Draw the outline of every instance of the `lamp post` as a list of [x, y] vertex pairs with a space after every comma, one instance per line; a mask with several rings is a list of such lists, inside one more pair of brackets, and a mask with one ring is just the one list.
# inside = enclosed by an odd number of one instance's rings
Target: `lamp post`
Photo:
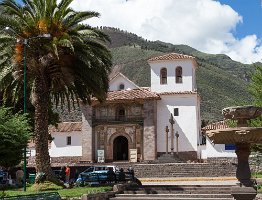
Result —
[[[24, 84], [23, 91], [24, 99], [23, 97], [24, 102], [23, 107], [23, 112], [26, 113], [27, 113], [27, 50], [28, 42], [30, 39], [43, 38], [49, 38], [52, 36], [49, 34], [44, 34], [38, 35], [34, 37], [26, 38], [21, 37], [16, 31], [9, 27], [5, 27], [5, 31], [8, 32], [10, 31], [21, 38], [22, 38], [22, 43], [24, 48], [23, 51], [23, 64], [24, 78], [23, 76]], [[23, 159], [24, 163], [23, 168], [24, 173], [23, 180], [23, 190], [26, 191], [26, 171], [27, 173], [26, 164], [27, 160], [26, 159], [26, 155], [27, 151], [26, 148], [28, 147], [25, 147], [23, 151]], [[21, 40], [17, 40], [17, 42], [21, 42]]]
[[174, 155], [174, 127], [173, 126], [175, 122], [173, 116], [172, 112], [169, 120], [169, 121], [171, 125], [171, 155]]
[[[24, 39], [23, 42], [24, 48], [23, 57], [24, 73], [24, 89], [23, 87], [24, 91], [24, 107], [23, 109], [25, 114], [27, 111], [27, 98], [26, 93], [27, 95], [27, 89], [26, 91], [27, 87], [27, 72], [26, 68], [27, 70], [26, 61], [26, 52], [27, 54], [26, 50], [28, 42], [28, 39]], [[27, 162], [26, 157], [26, 150], [27, 146], [26, 148], [25, 146], [23, 154], [24, 153], [23, 159], [24, 157], [24, 163], [23, 170], [24, 168], [23, 184], [23, 190], [26, 191], [26, 173], [27, 171], [26, 166]]]

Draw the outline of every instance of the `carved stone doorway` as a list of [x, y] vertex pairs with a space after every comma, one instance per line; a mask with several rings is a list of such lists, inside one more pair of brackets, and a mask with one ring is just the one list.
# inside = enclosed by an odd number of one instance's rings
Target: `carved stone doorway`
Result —
[[126, 137], [122, 136], [119, 136], [115, 138], [113, 144], [113, 160], [116, 161], [124, 160], [128, 160], [128, 139]]

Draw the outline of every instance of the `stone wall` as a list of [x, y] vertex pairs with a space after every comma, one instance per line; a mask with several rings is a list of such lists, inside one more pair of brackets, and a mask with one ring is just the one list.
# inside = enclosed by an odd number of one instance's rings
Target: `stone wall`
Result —
[[[82, 158], [81, 156], [69, 156], [67, 157], [51, 157], [51, 166], [54, 167], [59, 167], [68, 165], [70, 166], [74, 166], [81, 162]], [[35, 165], [35, 158], [36, 157], [32, 156], [27, 159], [27, 166], [30, 167], [34, 167]]]
[[208, 163], [221, 164], [237, 164], [237, 158], [231, 157], [232, 158], [228, 157], [216, 157], [212, 158], [210, 156], [207, 160]]
[[218, 164], [198, 163], [175, 163], [171, 164], [137, 164], [133, 165], [134, 170], [137, 177], [171, 177], [210, 177], [231, 176], [235, 176], [236, 168], [236, 166], [231, 164]]
[[123, 168], [126, 172], [130, 166], [131, 167], [133, 168], [135, 172], [135, 176], [138, 178], [162, 177], [168, 177], [172, 178], [173, 177], [222, 177], [224, 176], [229, 177], [227, 176], [235, 177], [236, 171], [236, 165], [231, 164], [227, 164], [195, 163], [156, 163], [152, 164], [146, 163], [142, 164], [134, 163], [117, 163], [118, 168]]
[[[221, 164], [215, 163], [170, 163], [152, 164], [146, 163], [142, 164], [134, 163], [126, 163], [119, 163], [115, 164], [120, 168], [123, 168], [126, 172], [129, 167], [133, 168], [135, 172], [135, 176], [139, 178], [162, 177], [213, 177], [230, 176], [235, 177], [236, 168], [236, 164], [220, 163]], [[65, 164], [69, 164], [70, 166], [81, 167], [95, 165], [110, 165], [113, 163], [106, 163], [102, 164], [94, 163], [83, 163], [79, 161], [81, 161], [81, 157], [76, 158], [68, 157], [58, 158], [51, 158], [52, 163], [52, 167], [64, 166]], [[60, 166], [58, 162], [61, 162]]]
[[[190, 161], [197, 161], [197, 152], [195, 151], [188, 151], [186, 152], [178, 152], [178, 157], [180, 160], [185, 162]], [[157, 157], [161, 157], [160, 156], [165, 154], [165, 152], [158, 152], [157, 155]], [[175, 155], [177, 155], [176, 153], [175, 151]]]

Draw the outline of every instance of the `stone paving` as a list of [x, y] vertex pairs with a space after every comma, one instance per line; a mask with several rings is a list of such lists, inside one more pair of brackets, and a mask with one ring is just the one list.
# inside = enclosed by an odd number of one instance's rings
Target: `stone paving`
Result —
[[230, 186], [238, 184], [237, 183], [237, 179], [233, 177], [188, 177], [186, 178], [142, 178], [138, 179], [142, 182], [143, 185], [230, 185]]
[[257, 200], [262, 200], [262, 194], [257, 194], [256, 199]]

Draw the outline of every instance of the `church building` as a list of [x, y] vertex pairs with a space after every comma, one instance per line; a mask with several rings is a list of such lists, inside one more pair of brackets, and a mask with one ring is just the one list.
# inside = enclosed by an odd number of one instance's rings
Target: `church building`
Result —
[[[199, 139], [201, 135], [200, 118], [200, 97], [197, 92], [196, 79], [196, 72], [197, 64], [194, 57], [175, 53], [170, 53], [165, 55], [154, 57], [148, 60], [151, 70], [151, 87], [139, 87], [120, 72], [110, 79], [106, 101], [101, 103], [93, 97], [91, 105], [81, 106], [82, 116], [82, 122], [64, 122], [59, 124], [58, 128], [49, 129], [54, 139], [50, 146], [50, 156], [53, 161], [64, 158], [73, 162], [93, 162], [130, 161], [134, 162], [149, 161], [154, 161], [168, 150], [170, 153], [172, 148], [171, 143], [173, 143], [173, 151], [183, 160], [195, 160], [199, 157], [198, 152]], [[170, 122], [171, 114], [174, 122], [173, 127], [175, 137], [172, 137], [172, 128]], [[168, 137], [166, 137], [166, 132], [168, 128]]]

